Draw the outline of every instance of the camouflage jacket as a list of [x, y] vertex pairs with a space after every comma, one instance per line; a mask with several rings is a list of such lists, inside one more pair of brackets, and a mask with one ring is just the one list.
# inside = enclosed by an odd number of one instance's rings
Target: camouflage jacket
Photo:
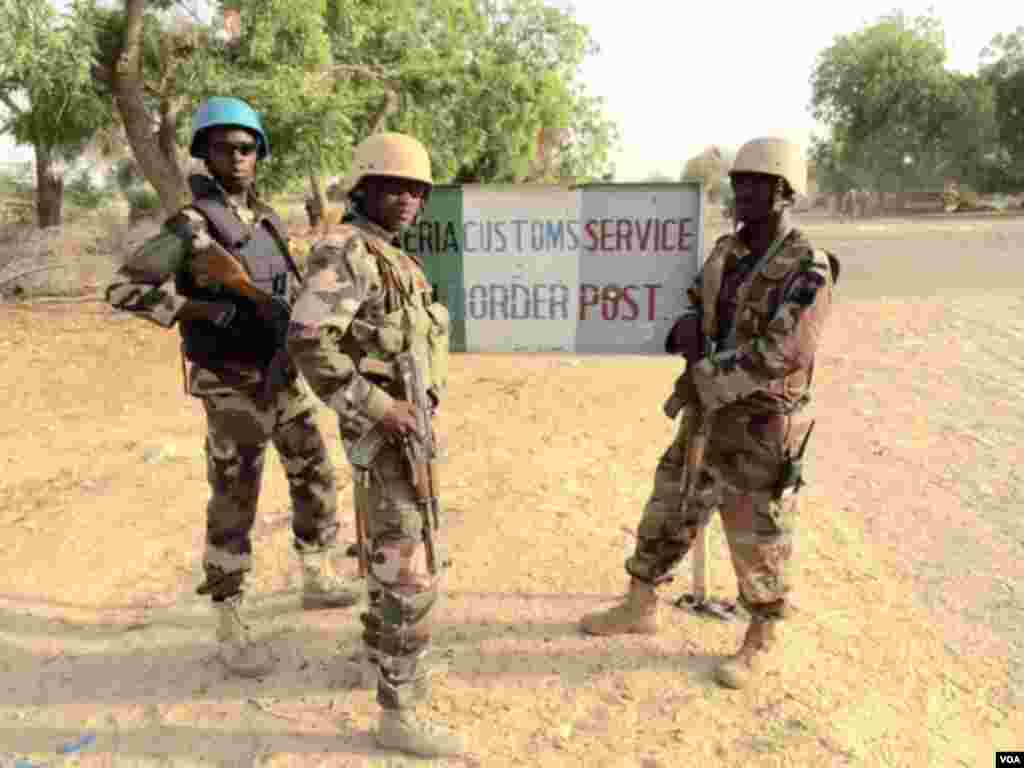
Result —
[[[717, 241], [708, 260], [724, 259], [723, 282], [718, 306], [719, 350], [701, 361], [693, 368], [693, 383], [704, 405], [715, 410], [734, 403], [749, 406], [752, 410], [779, 413], [793, 412], [809, 402], [816, 350], [830, 312], [834, 282], [838, 274], [838, 262], [829, 254], [814, 248], [798, 229], [791, 229], [757, 262], [746, 245], [737, 235], [725, 235]], [[692, 312], [700, 312], [703, 269], [687, 292]]]
[[[179, 272], [187, 269], [187, 261], [192, 252], [193, 235], [189, 234], [189, 227], [194, 233], [205, 229], [205, 224], [189, 216], [187, 226], [181, 226], [184, 210], [169, 219], [158, 234], [148, 240], [127, 258], [106, 290], [106, 300], [115, 309], [132, 313], [163, 328], [174, 328], [181, 308], [190, 300], [177, 292], [176, 281]], [[187, 375], [186, 390], [196, 396], [223, 394], [240, 390], [258, 390], [262, 385], [263, 371], [252, 367], [214, 371], [193, 363]], [[250, 195], [246, 208], [233, 205], [224, 191], [212, 177], [201, 177], [202, 193], [221, 196], [223, 202], [249, 227], [258, 216], [272, 214], [273, 210], [254, 195]], [[289, 301], [295, 300], [299, 289], [295, 280], [289, 287]]]
[[288, 344], [290, 356], [319, 398], [338, 414], [341, 433], [347, 446], [370, 430], [392, 407], [395, 398], [403, 396], [392, 362], [396, 354], [409, 349], [429, 374], [430, 392], [436, 406], [443, 397], [446, 386], [450, 320], [446, 307], [432, 300], [432, 288], [418, 259], [400, 249], [397, 237], [360, 214], [347, 218], [330, 236], [315, 244], [310, 252], [308, 273], [303, 290], [293, 308]]

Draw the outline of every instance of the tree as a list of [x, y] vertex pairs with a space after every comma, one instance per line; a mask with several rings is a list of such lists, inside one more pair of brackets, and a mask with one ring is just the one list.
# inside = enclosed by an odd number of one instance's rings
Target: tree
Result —
[[201, 53], [213, 45], [208, 30], [199, 25], [178, 21], [175, 25], [159, 14], [172, 4], [172, 0], [124, 0], [123, 12], [115, 10], [95, 11], [98, 46], [92, 69], [94, 79], [108, 90], [117, 112], [120, 116], [135, 163], [159, 196], [164, 211], [170, 213], [180, 208], [190, 197], [184, 169], [185, 159], [180, 147], [180, 117], [189, 103], [186, 93], [187, 80], [181, 75], [185, 64], [193, 54], [202, 59]]
[[822, 182], [873, 188], [877, 191], [902, 189], [907, 183], [916, 186], [941, 182], [949, 139], [946, 122], [955, 88], [951, 85], [950, 74], [945, 70], [946, 52], [941, 21], [931, 16], [911, 18], [896, 12], [854, 33], [837, 36], [832, 45], [819, 54], [811, 77], [812, 93], [811, 106], [814, 117], [831, 127], [828, 149], [816, 144], [813, 155], [823, 172]]
[[712, 145], [688, 160], [682, 174], [682, 179], [700, 179], [704, 184], [705, 192], [710, 200], [721, 200], [725, 192], [725, 188], [729, 186], [728, 172], [735, 158], [735, 151]]
[[96, 40], [88, 21], [90, 6], [81, 2], [70, 15], [60, 15], [48, 0], [1, 0], [0, 5], [0, 44], [5, 54], [0, 60], [0, 102], [7, 112], [0, 133], [11, 133], [18, 143], [33, 145], [35, 151], [37, 224], [41, 228], [60, 225], [64, 192], [64, 177], [67, 166], [83, 149], [96, 132], [110, 123], [112, 116], [105, 102], [92, 86], [89, 64], [93, 56]]
[[235, 95], [250, 100], [264, 118], [271, 137], [272, 156], [261, 176], [268, 191], [278, 190], [307, 177], [319, 207], [323, 207], [322, 177], [346, 168], [353, 145], [378, 129], [402, 130], [417, 136], [429, 147], [437, 180], [514, 181], [530, 176], [542, 137], [547, 137], [545, 172], [583, 181], [604, 173], [616, 133], [599, 100], [589, 95], [578, 80], [579, 65], [593, 47], [586, 29], [569, 15], [532, 0], [231, 0], [223, 5], [242, 20], [238, 39], [220, 40], [213, 29], [191, 24], [171, 29], [153, 1], [124, 0], [124, 11], [108, 18], [105, 52], [96, 70], [98, 78], [109, 83], [140, 169], [161, 196], [165, 209], [174, 210], [187, 192], [176, 145], [184, 142], [184, 110], [210, 94]]
[[982, 53], [980, 72], [981, 80], [991, 88], [994, 118], [998, 140], [993, 155], [993, 185], [1004, 189], [1024, 183], [1024, 27], [1017, 27], [1013, 33], [997, 35]]

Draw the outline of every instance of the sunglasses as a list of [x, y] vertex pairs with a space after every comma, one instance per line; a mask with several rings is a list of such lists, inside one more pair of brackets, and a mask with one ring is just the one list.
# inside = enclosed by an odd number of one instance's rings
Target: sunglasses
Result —
[[250, 156], [258, 150], [259, 144], [252, 142], [233, 142], [219, 141], [210, 143], [210, 150], [215, 153], [229, 155], [237, 153], [243, 156]]

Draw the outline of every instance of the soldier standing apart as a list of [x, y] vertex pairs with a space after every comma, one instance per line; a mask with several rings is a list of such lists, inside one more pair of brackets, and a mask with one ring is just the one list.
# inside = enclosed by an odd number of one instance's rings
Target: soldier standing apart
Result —
[[698, 403], [713, 420], [693, 508], [681, 509], [681, 481], [686, 455], [686, 430], [664, 452], [655, 471], [653, 490], [638, 526], [636, 550], [624, 565], [632, 579], [626, 601], [608, 610], [584, 616], [580, 625], [588, 634], [655, 633], [658, 629], [657, 586], [671, 580], [671, 572], [689, 550], [700, 524], [706, 524], [715, 508], [719, 509], [738, 583], [740, 602], [752, 616], [741, 649], [718, 666], [714, 675], [721, 685], [741, 689], [755, 680], [774, 647], [776, 623], [785, 616], [790, 586], [788, 572], [797, 507], [799, 448], [811, 425], [808, 410], [815, 353], [829, 313], [839, 263], [829, 254], [814, 249], [802, 233], [790, 223], [789, 212], [796, 195], [805, 193], [806, 165], [798, 147], [780, 139], [753, 139], [740, 149], [730, 175], [735, 197], [737, 232], [718, 239], [708, 260], [723, 260], [716, 353], [702, 359], [702, 279], [707, 263], [687, 293], [692, 307], [678, 319], [666, 342], [666, 351], [686, 356], [687, 365], [664, 409], [673, 416], [684, 403]]
[[[251, 566], [251, 532], [255, 518], [267, 444], [272, 440], [286, 473], [293, 509], [293, 546], [303, 562], [303, 607], [309, 609], [353, 606], [358, 600], [357, 592], [346, 588], [331, 567], [329, 556], [337, 539], [335, 474], [314, 416], [315, 402], [283, 352], [290, 304], [302, 279], [290, 255], [285, 227], [273, 210], [258, 200], [252, 188], [258, 161], [268, 156], [268, 141], [257, 114], [242, 100], [216, 97], [202, 103], [194, 116], [190, 155], [205, 161], [209, 174], [190, 177], [194, 201], [166, 222], [164, 229], [130, 257], [107, 290], [107, 300], [116, 309], [134, 313], [167, 329], [178, 323], [187, 366], [186, 391], [201, 400], [207, 417], [206, 458], [211, 497], [207, 507], [207, 529], [204, 559], [205, 580], [197, 592], [210, 595], [219, 619], [217, 634], [222, 662], [235, 674], [258, 678], [274, 668], [269, 649], [253, 643], [239, 614], [245, 577]], [[217, 243], [258, 288], [272, 296], [279, 320], [273, 328], [252, 301], [212, 283], [209, 258]]]
[[[438, 596], [439, 574], [426, 557], [425, 526], [401, 443], [402, 437], [418, 431], [413, 407], [405, 397], [395, 362], [396, 354], [411, 352], [428, 383], [432, 409], [436, 409], [446, 389], [450, 320], [445, 306], [435, 303], [420, 260], [400, 249], [399, 232], [415, 222], [432, 188], [430, 158], [421, 143], [405, 134], [383, 133], [370, 136], [355, 149], [352, 170], [345, 187], [353, 206], [333, 234], [316, 244], [311, 251], [309, 276], [293, 311], [288, 343], [290, 354], [318, 396], [338, 414], [340, 431], [353, 469], [357, 508], [366, 513], [369, 608], [362, 616], [365, 658], [373, 668], [381, 714], [377, 738], [380, 746], [426, 757], [460, 754], [466, 750], [461, 736], [417, 717], [413, 708], [426, 697], [426, 672], [422, 660], [430, 646], [432, 613]], [[385, 436], [373, 457], [356, 461], [356, 447], [374, 433]]]

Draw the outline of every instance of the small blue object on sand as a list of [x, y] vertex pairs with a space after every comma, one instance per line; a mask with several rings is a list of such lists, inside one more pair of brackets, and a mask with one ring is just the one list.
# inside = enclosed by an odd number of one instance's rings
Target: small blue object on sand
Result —
[[83, 748], [90, 745], [96, 741], [95, 735], [90, 733], [85, 735], [74, 741], [61, 745], [57, 751], [60, 754], [69, 754], [79, 751]]

